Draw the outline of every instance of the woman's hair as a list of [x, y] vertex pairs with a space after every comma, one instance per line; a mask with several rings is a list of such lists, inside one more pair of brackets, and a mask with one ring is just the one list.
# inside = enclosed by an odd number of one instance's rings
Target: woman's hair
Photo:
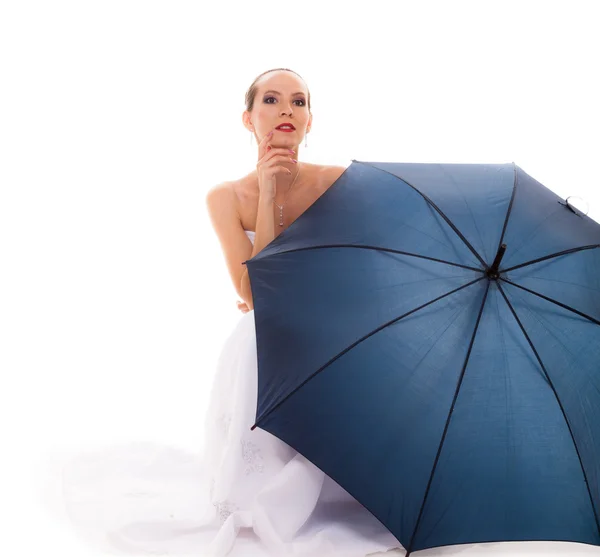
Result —
[[[304, 81], [302, 77], [298, 74], [292, 70], [287, 68], [277, 68], [266, 71], [257, 76], [247, 91], [245, 96], [246, 108], [248, 112], [252, 111], [257, 90], [257, 81], [263, 76], [268, 73], [276, 71], [288, 71], [294, 73]], [[307, 87], [308, 94], [307, 99], [307, 105], [310, 113], [310, 92]]]

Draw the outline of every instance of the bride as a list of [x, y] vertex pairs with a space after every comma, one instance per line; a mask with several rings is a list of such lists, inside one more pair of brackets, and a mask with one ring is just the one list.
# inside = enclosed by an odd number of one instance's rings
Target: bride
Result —
[[[201, 557], [362, 557], [400, 547], [399, 542], [371, 513], [317, 467], [284, 442], [260, 428], [250, 430], [256, 419], [257, 389], [257, 356], [252, 291], [244, 261], [253, 257], [278, 236], [333, 184], [346, 168], [298, 162], [299, 144], [311, 128], [310, 95], [303, 79], [291, 70], [279, 68], [259, 75], [248, 89], [243, 121], [258, 143], [257, 169], [243, 178], [214, 186], [206, 195], [207, 208], [237, 294], [244, 300], [238, 304], [244, 314], [221, 348], [205, 421], [204, 449], [197, 464], [181, 457], [176, 473], [165, 471], [165, 463], [177, 461], [167, 450], [150, 457], [142, 454], [94, 462], [102, 480], [92, 480], [91, 467], [78, 474], [66, 472], [64, 489], [71, 518], [94, 515], [94, 521], [113, 520], [104, 535], [115, 548], [173, 555], [183, 554]], [[127, 474], [145, 489], [132, 490], [133, 481], [115, 482], [118, 504], [108, 513], [104, 501], [115, 469], [121, 478]], [[102, 497], [93, 495], [95, 487], [102, 485]], [[387, 557], [405, 554], [399, 550], [387, 553]], [[146, 466], [135, 469], [135, 458]]]
[[255, 423], [257, 390], [256, 344], [252, 293], [247, 268], [241, 263], [253, 257], [285, 230], [337, 180], [346, 168], [298, 162], [299, 144], [311, 127], [310, 94], [305, 83], [294, 71], [280, 68], [263, 73], [257, 77], [246, 94], [246, 110], [243, 114], [244, 125], [255, 137], [259, 148], [256, 170], [241, 179], [217, 185], [207, 193], [207, 205], [211, 221], [219, 240], [234, 287], [243, 301], [237, 304], [245, 314], [228, 340], [221, 354], [206, 423], [205, 465], [210, 487], [208, 517], [213, 517], [219, 528], [212, 547], [218, 555], [226, 555], [242, 528], [252, 529], [262, 545], [276, 555], [344, 555], [362, 557], [367, 553], [398, 547], [399, 543], [372, 515], [337, 484], [295, 450], [266, 431], [249, 429]]

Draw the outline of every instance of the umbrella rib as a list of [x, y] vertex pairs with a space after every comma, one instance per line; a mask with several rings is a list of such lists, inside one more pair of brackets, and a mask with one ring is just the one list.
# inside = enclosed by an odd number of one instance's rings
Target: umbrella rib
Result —
[[411, 257], [415, 257], [441, 263], [479, 272], [484, 272], [482, 269], [449, 261], [413, 253], [394, 249], [375, 246], [369, 246], [353, 244], [324, 244], [326, 245], [311, 246], [278, 252], [269, 256], [269, 257], [309, 250], [313, 250], [331, 248], [355, 248], [372, 250], [382, 252], [392, 253], [404, 255]]
[[590, 249], [600, 248], [600, 244], [591, 244], [593, 245], [582, 246], [575, 248], [573, 248], [545, 256], [534, 260], [511, 267], [506, 269], [502, 269], [501, 272], [503, 273], [517, 269], [537, 263], [546, 260], [564, 255]]
[[572, 439], [580, 464], [591, 503], [597, 528], [600, 535], [600, 523], [597, 510], [594, 503], [586, 473], [574, 435], [560, 399], [553, 383], [539, 355], [518, 316], [499, 282], [498, 287], [507, 304], [535, 355], [556, 398]]
[[498, 252], [503, 243], [504, 238], [512, 210], [515, 197], [516, 197], [517, 179], [517, 168], [515, 163], [513, 162], [514, 179], [513, 183], [513, 187], [512, 191], [511, 198], [505, 219], [498, 246]]
[[409, 556], [412, 550], [412, 546], [424, 511], [426, 500], [429, 493], [445, 439], [447, 434], [451, 418], [464, 377], [476, 336], [483, 311], [487, 298], [491, 281], [488, 282], [485, 294], [483, 298], [473, 333], [457, 385], [452, 403], [449, 412], [432, 469], [427, 487], [425, 492], [420, 510], [405, 557]]
[[560, 302], [554, 299], [520, 285], [510, 280], [500, 277], [501, 280], [521, 289], [557, 305], [567, 310], [575, 313], [589, 320], [598, 325], [600, 325], [600, 321], [578, 310]]
[[436, 204], [426, 195], [405, 179], [385, 170], [379, 168], [366, 162], [360, 161], [354, 161], [366, 165], [391, 175], [407, 184], [412, 188], [428, 202], [440, 215], [454, 231], [481, 263], [485, 268], [489, 267], [465, 237]]
[[418, 307], [413, 309], [406, 313], [387, 322], [368, 333], [347, 347], [328, 361], [300, 384], [277, 404], [263, 415], [250, 429], [253, 430], [269, 415], [273, 412], [294, 394], [302, 388], [308, 382], [334, 362], [357, 345], [381, 330], [414, 313], [454, 293], [482, 280], [487, 278], [485, 275], [440, 296]]

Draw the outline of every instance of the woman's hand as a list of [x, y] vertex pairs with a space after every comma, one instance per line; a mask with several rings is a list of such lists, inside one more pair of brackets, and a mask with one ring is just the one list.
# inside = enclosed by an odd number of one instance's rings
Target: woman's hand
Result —
[[239, 310], [243, 312], [241, 313], [248, 313], [248, 311], [250, 311], [248, 306], [245, 302], [239, 301], [237, 301], [237, 305]]
[[273, 199], [275, 198], [276, 188], [276, 175], [283, 173], [292, 175], [291, 170], [277, 163], [286, 162], [290, 162], [297, 164], [290, 154], [294, 154], [293, 149], [283, 148], [272, 148], [269, 143], [275, 130], [271, 130], [260, 142], [258, 146], [258, 161], [256, 166], [257, 170], [259, 192]]

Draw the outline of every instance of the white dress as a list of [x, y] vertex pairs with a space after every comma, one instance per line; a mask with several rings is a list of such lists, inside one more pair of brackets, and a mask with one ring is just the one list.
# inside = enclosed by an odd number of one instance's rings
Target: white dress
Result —
[[[255, 422], [257, 391], [257, 359], [254, 310], [243, 315], [221, 349], [205, 421], [205, 445], [201, 456], [180, 466], [176, 473], [178, 486], [165, 495], [168, 479], [164, 470], [150, 473], [147, 468], [139, 471], [147, 481], [136, 491], [147, 502], [154, 496], [152, 505], [132, 507], [131, 488], [128, 492], [121, 481], [116, 491], [129, 496], [127, 513], [120, 505], [120, 515], [105, 529], [113, 547], [173, 555], [190, 555], [220, 557], [363, 557], [401, 547], [397, 539], [369, 512], [328, 476], [287, 444], [260, 428], [250, 429]], [[72, 519], [76, 520], [78, 511], [73, 504], [82, 488], [72, 476], [65, 482], [65, 492]], [[162, 455], [146, 456], [145, 462], [161, 463], [174, 462], [163, 450]], [[399, 549], [386, 555], [404, 555], [405, 551]], [[120, 465], [130, 466], [134, 459], [130, 458]], [[246, 231], [250, 240], [254, 242], [254, 232]], [[87, 501], [89, 512], [90, 492], [87, 484]]]

